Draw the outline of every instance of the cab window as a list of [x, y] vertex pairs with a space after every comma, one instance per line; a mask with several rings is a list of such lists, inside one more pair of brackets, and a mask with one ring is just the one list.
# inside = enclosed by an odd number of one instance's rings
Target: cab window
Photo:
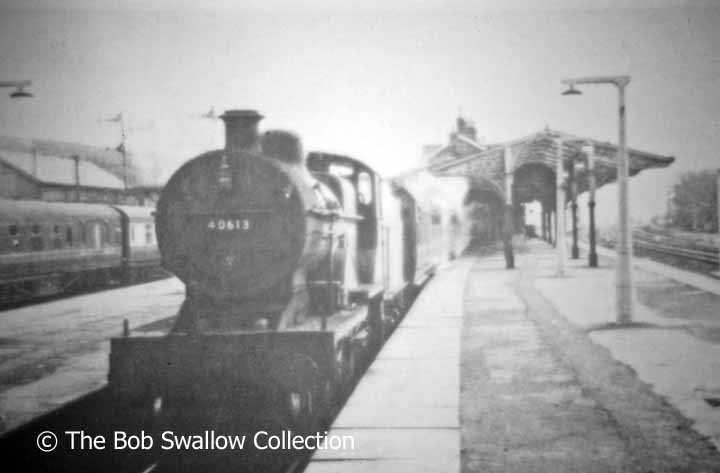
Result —
[[362, 204], [366, 205], [371, 203], [373, 199], [373, 186], [372, 177], [366, 172], [361, 172], [358, 176], [358, 201]]

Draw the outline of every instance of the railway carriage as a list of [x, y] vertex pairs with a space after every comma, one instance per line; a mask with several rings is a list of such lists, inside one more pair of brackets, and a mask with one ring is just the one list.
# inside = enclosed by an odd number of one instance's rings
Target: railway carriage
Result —
[[122, 266], [122, 232], [120, 215], [110, 207], [97, 204], [53, 203], [29, 201], [2, 200], [0, 218], [0, 303], [6, 303], [33, 297], [60, 293], [71, 287], [79, 287], [111, 279], [114, 271]]
[[139, 278], [146, 278], [157, 272], [160, 265], [160, 258], [155, 231], [154, 217], [155, 209], [151, 207], [116, 205], [112, 207], [120, 214], [122, 225], [122, 241], [123, 279], [127, 281], [135, 280]]
[[0, 307], [41, 297], [103, 286], [116, 281], [128, 282], [160, 274], [160, 258], [154, 231], [154, 207], [110, 206], [101, 204], [71, 203], [0, 199]]

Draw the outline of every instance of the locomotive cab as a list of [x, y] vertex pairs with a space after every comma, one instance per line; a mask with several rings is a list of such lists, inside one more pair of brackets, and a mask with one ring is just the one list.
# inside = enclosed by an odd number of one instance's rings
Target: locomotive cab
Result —
[[[379, 192], [380, 186], [380, 180], [376, 173], [368, 166], [350, 157], [326, 153], [315, 152], [308, 154], [307, 163], [308, 169], [321, 179], [329, 180], [328, 176], [337, 176], [344, 181], [350, 184], [351, 192], [347, 192], [343, 202], [347, 210], [354, 211], [357, 222], [357, 242], [355, 252], [355, 259], [357, 266], [358, 283], [367, 286], [371, 286], [378, 283], [376, 258], [379, 247], [381, 212]], [[335, 189], [340, 190], [340, 185], [330, 185]]]

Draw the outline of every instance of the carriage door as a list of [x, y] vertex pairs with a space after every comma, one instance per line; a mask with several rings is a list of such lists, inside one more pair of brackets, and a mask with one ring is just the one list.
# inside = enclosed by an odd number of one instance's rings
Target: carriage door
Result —
[[101, 225], [98, 223], [94, 223], [93, 226], [93, 241], [94, 249], [96, 250], [100, 250], [102, 245], [102, 234]]

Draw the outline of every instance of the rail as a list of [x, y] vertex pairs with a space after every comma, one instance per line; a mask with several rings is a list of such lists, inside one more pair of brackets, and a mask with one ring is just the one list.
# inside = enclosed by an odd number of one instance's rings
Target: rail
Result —
[[689, 242], [680, 238], [657, 233], [650, 232], [643, 230], [635, 230], [633, 233], [633, 243], [635, 247], [648, 250], [665, 255], [685, 258], [697, 262], [715, 264], [719, 264], [719, 252], [717, 247]]

